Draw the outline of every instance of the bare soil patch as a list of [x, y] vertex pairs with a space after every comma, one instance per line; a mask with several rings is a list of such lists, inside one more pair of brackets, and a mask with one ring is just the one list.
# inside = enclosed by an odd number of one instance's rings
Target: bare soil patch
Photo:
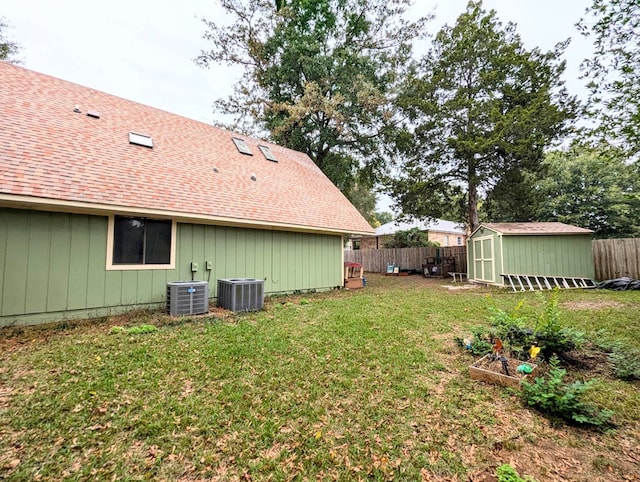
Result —
[[624, 308], [625, 304], [620, 302], [609, 300], [611, 301], [573, 301], [560, 303], [560, 307], [565, 309], [572, 310], [597, 310], [611, 308]]

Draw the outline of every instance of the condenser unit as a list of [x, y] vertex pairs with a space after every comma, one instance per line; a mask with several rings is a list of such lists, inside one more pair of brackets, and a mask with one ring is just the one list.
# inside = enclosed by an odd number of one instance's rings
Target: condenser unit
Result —
[[234, 311], [246, 311], [259, 310], [263, 308], [264, 300], [264, 281], [251, 278], [234, 278], [230, 279], [218, 279], [218, 292], [217, 305], [224, 308]]
[[175, 316], [202, 314], [208, 312], [208, 282], [204, 281], [178, 281], [167, 283], [167, 295], [166, 297], [167, 309], [170, 315]]

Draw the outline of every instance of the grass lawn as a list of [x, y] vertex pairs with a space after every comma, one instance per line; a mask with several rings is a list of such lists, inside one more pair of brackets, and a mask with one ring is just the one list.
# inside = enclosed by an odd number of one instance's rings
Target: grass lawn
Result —
[[[505, 462], [538, 480], [640, 480], [640, 383], [616, 380], [600, 369], [590, 397], [604, 408], [614, 410], [617, 430], [604, 434], [554, 423], [525, 407], [515, 392], [469, 379], [468, 366], [475, 360], [456, 345], [453, 337], [468, 335], [470, 327], [486, 321], [489, 305], [509, 310], [525, 298], [525, 313], [541, 301], [533, 294], [514, 294], [487, 288], [449, 290], [463, 285], [416, 276], [390, 277], [369, 274], [366, 289], [270, 298], [261, 312], [237, 315], [219, 310], [208, 316], [183, 320], [146, 312], [80, 324], [0, 330], [0, 479], [19, 480], [408, 480], [494, 480], [495, 468]], [[640, 292], [560, 291], [560, 304], [564, 324], [603, 336], [640, 346]], [[151, 333], [111, 333], [113, 325], [133, 326], [148, 323], [159, 328]]]

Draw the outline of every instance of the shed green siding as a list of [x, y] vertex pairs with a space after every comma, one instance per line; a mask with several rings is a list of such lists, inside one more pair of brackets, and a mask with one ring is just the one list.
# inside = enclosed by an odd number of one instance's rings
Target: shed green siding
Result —
[[522, 274], [548, 276], [594, 278], [595, 274], [592, 256], [592, 244], [590, 235], [555, 235], [537, 236], [502, 236], [504, 273], [513, 274]]
[[[37, 323], [72, 318], [100, 316], [133, 308], [165, 303], [166, 282], [192, 279], [191, 262], [197, 263], [199, 268], [194, 279], [209, 281], [210, 298], [217, 297], [217, 279], [240, 277], [264, 279], [265, 293], [290, 292], [296, 290], [327, 289], [342, 285], [342, 237], [338, 235], [313, 234], [177, 223], [175, 270], [106, 270], [106, 259], [108, 218], [100, 216], [20, 210], [0, 208], [0, 326]], [[211, 273], [205, 270], [207, 260], [214, 265]]]

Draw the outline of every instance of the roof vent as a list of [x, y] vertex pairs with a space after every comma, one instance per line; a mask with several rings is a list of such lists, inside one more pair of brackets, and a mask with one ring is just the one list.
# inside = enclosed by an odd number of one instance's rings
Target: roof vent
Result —
[[263, 154], [266, 159], [270, 161], [277, 162], [278, 162], [277, 159], [270, 150], [271, 149], [267, 146], [263, 145], [259, 145], [258, 147]]
[[81, 110], [79, 105], [77, 103], [74, 108], [73, 112], [77, 113], [81, 113]]
[[240, 152], [247, 155], [253, 155], [252, 152], [244, 139], [233, 137], [232, 139], [235, 145], [239, 152]]
[[92, 110], [88, 111], [87, 112], [87, 116], [98, 119], [100, 118], [100, 113], [96, 111], [90, 111]]
[[146, 135], [133, 132], [129, 132], [129, 140], [130, 144], [138, 145], [150, 148], [153, 148], [153, 142], [151, 137]]

